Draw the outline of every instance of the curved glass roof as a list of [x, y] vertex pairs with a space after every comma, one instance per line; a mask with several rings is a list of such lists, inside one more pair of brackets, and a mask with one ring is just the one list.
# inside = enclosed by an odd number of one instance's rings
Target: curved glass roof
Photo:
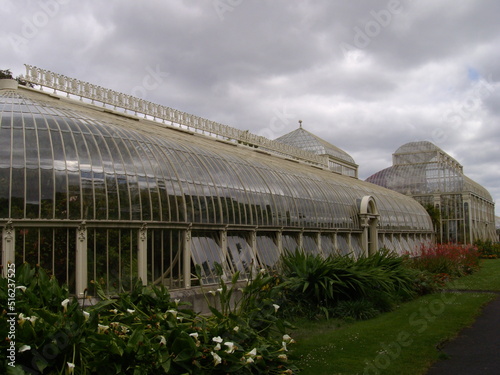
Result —
[[492, 197], [486, 189], [463, 174], [463, 167], [457, 161], [431, 142], [422, 141], [420, 142], [411, 142], [399, 147], [393, 155], [393, 166], [382, 170], [369, 177], [366, 181], [409, 195], [441, 193], [453, 193], [470, 192], [492, 202]]
[[314, 153], [320, 155], [328, 155], [333, 157], [355, 165], [354, 159], [346, 152], [300, 127], [299, 128], [276, 139], [276, 141], [294, 146]]
[[370, 194], [377, 200], [381, 228], [433, 231], [427, 212], [413, 199], [375, 185], [292, 161], [258, 152], [247, 146], [215, 140], [155, 122], [77, 101], [58, 97], [27, 88], [0, 91], [0, 218], [29, 219], [151, 221], [176, 223], [244, 225], [278, 227], [359, 229], [357, 200]]

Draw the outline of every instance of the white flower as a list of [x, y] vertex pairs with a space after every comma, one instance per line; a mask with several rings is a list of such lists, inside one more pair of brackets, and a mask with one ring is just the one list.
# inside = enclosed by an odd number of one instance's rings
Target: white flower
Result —
[[160, 336], [160, 345], [166, 345], [166, 340], [164, 336]]
[[118, 310], [116, 309], [111, 309], [113, 310], [108, 310], [111, 312], [115, 314], [119, 313], [118, 312]]
[[98, 333], [102, 334], [103, 333], [107, 332], [109, 328], [109, 326], [105, 325], [98, 324]]
[[226, 350], [227, 353], [230, 354], [234, 352], [236, 348], [233, 342], [225, 342], [224, 345], [226, 345], [228, 348]]
[[178, 305], [179, 304], [181, 300], [179, 299], [175, 299], [174, 301], [176, 305], [177, 307]]
[[212, 290], [210, 290], [209, 293], [215, 296], [216, 295], [216, 291]]
[[222, 358], [216, 353], [212, 352], [211, 353], [214, 359], [214, 366], [216, 366], [222, 362]]
[[174, 317], [176, 317], [178, 312], [179, 311], [171, 309], [167, 311], [167, 313], [171, 313]]
[[254, 361], [255, 360], [251, 357], [250, 357], [246, 359], [246, 363], [253, 363]]
[[62, 307], [63, 305], [64, 312], [68, 311], [67, 310], [67, 306], [70, 301], [69, 299], [65, 299], [65, 300], [61, 302]]
[[282, 349], [280, 350], [289, 351], [287, 349], [286, 342], [283, 341], [282, 344]]
[[218, 292], [220, 293], [224, 290], [222, 288], [218, 288], [217, 291]]
[[[193, 337], [193, 338], [195, 341], [196, 346], [200, 346], [201, 342], [198, 340], [199, 334], [196, 332], [192, 333], [190, 333], [189, 336]], [[219, 349], [214, 349], [216, 350], [220, 350], [220, 344], [216, 344], [219, 345]]]
[[259, 273], [261, 274], [265, 274], [266, 273], [266, 269], [262, 268], [263, 269], [260, 269]]
[[68, 362], [67, 363], [68, 369], [68, 373], [71, 374], [74, 372], [75, 364]]
[[221, 350], [221, 346], [220, 343], [217, 343], [217, 344], [214, 348], [215, 351], [217, 351]]
[[255, 348], [254, 347], [251, 351], [246, 354], [248, 356], [255, 357], [257, 354], [257, 349]]
[[26, 286], [17, 286], [16, 289], [21, 289], [24, 293], [26, 289]]
[[291, 338], [288, 334], [284, 334], [286, 335], [283, 335], [283, 341], [287, 342], [288, 343], [295, 343], [295, 340]]
[[91, 314], [86, 311], [83, 312], [83, 314], [86, 322], [89, 318], [91, 316], [89, 315]]
[[18, 316], [18, 322], [21, 327], [27, 319], [25, 317], [23, 313], [20, 313]]
[[184, 318], [183, 316], [178, 316], [177, 319], [178, 320], [182, 323]]
[[21, 327], [23, 325], [25, 321], [29, 321], [34, 325], [36, 320], [39, 318], [35, 316], [27, 317], [23, 315], [25, 314], [21, 313], [18, 316], [18, 322]]
[[219, 336], [215, 337], [214, 338], [213, 336], [212, 341], [219, 343], [222, 343], [223, 341], [223, 339]]
[[240, 331], [239, 330], [239, 327], [237, 326], [236, 326], [232, 329], [236, 332]]
[[135, 309], [127, 309], [127, 312], [131, 314], [135, 313]]
[[18, 351], [20, 353], [24, 352], [25, 351], [31, 350], [31, 347], [28, 345], [24, 345], [20, 347]]
[[287, 359], [288, 359], [286, 354], [280, 354], [279, 356], [278, 354], [278, 359], [285, 361], [287, 361]]
[[275, 304], [273, 304], [273, 306], [275, 310], [276, 313], [280, 307], [279, 305]]

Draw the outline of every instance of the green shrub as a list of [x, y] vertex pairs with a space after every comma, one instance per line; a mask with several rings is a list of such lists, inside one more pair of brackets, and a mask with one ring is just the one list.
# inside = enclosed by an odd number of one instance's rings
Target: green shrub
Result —
[[352, 300], [340, 301], [337, 305], [332, 311], [334, 316], [347, 320], [351, 319], [356, 320], [365, 320], [373, 318], [380, 314], [380, 312], [373, 304], [370, 300], [364, 299], [360, 299], [356, 300]]
[[342, 301], [367, 300], [371, 302], [371, 306], [381, 311], [387, 311], [402, 300], [410, 298], [415, 295], [415, 271], [408, 269], [404, 258], [385, 250], [369, 256], [364, 256], [357, 259], [347, 256], [335, 256], [324, 259], [320, 256], [297, 250], [293, 253], [287, 252], [282, 258], [284, 282], [279, 287], [283, 289], [283, 293], [286, 303], [286, 311], [291, 315], [299, 315], [313, 317], [320, 315], [329, 315], [338, 305]]
[[[60, 287], [55, 279], [39, 268], [32, 268], [25, 264], [17, 269], [16, 280], [15, 312], [18, 323], [15, 332], [15, 367], [10, 366], [7, 357], [9, 327], [5, 310], [0, 321], [0, 373], [11, 374], [35, 373], [54, 374], [164, 374], [266, 374], [297, 370], [287, 357], [287, 346], [294, 341], [285, 333], [286, 325], [276, 315], [277, 307], [267, 297], [263, 287], [272, 282], [272, 277], [260, 273], [255, 279], [255, 286], [250, 281], [243, 289], [243, 296], [239, 302], [239, 311], [212, 307], [213, 316], [201, 316], [177, 301], [171, 301], [168, 290], [163, 287], [147, 286], [137, 282], [130, 293], [121, 294], [115, 299], [108, 299], [98, 287], [102, 300], [95, 305], [83, 308], [77, 300], [70, 297], [66, 287]], [[6, 279], [0, 278], [0, 304], [7, 307], [8, 287]], [[225, 302], [235, 290], [234, 278], [231, 286], [219, 292], [219, 301]]]
[[492, 242], [491, 240], [482, 241], [484, 240], [475, 240], [474, 244], [478, 249], [480, 253], [482, 258], [491, 259], [495, 259], [499, 257], [500, 257], [500, 243], [496, 242]]

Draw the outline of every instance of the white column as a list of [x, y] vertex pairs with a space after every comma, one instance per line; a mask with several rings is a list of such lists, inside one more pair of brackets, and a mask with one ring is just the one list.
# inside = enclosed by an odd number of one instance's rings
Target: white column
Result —
[[369, 240], [368, 239], [369, 235], [368, 231], [370, 230], [369, 225], [369, 219], [366, 215], [362, 214], [360, 215], [361, 227], [363, 230], [361, 238], [362, 239], [361, 244], [363, 251], [365, 256], [368, 256], [370, 253], [369, 244]]
[[85, 221], [83, 221], [77, 230], [76, 249], [76, 258], [75, 260], [76, 264], [75, 266], [76, 270], [75, 274], [76, 282], [76, 290], [75, 290], [77, 298], [81, 298], [85, 297], [85, 292], [87, 288], [88, 282], [87, 278], [88, 273], [87, 252], [87, 230]]
[[183, 248], [184, 252], [183, 257], [183, 273], [184, 287], [187, 289], [191, 288], [191, 228], [188, 228], [184, 233], [184, 244]]
[[277, 245], [280, 256], [281, 255], [284, 253], [282, 237], [282, 230], [281, 230], [276, 233], [277, 239]]
[[138, 261], [138, 276], [141, 280], [143, 285], [147, 285], [147, 226], [145, 222], [139, 230], [138, 241], [138, 255], [137, 253]]
[[317, 233], [316, 234], [316, 242], [318, 247], [319, 253], [324, 259], [325, 257], [325, 255], [322, 248], [321, 233], [319, 232]]
[[3, 277], [7, 277], [7, 265], [10, 263], [15, 263], [15, 231], [10, 220], [3, 229], [2, 232], [2, 273]]

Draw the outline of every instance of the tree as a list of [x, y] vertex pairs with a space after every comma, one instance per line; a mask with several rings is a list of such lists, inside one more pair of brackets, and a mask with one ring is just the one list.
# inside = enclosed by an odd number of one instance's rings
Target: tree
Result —
[[0, 70], [0, 79], [13, 79], [12, 73], [9, 68], [5, 70]]
[[33, 87], [35, 86], [31, 83], [26, 82], [22, 77], [23, 76], [18, 76], [15, 78], [14, 78], [10, 69], [6, 69], [4, 70], [0, 70], [0, 79], [15, 79], [18, 83], [19, 84], [25, 86]]

